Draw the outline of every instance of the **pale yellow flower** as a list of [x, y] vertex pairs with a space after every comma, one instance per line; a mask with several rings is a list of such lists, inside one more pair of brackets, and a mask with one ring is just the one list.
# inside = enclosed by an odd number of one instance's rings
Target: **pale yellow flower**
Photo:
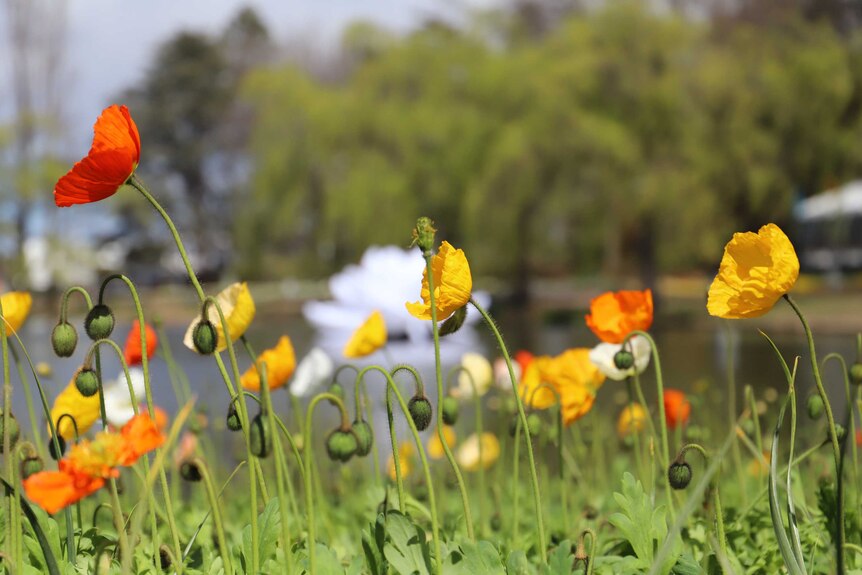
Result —
[[[468, 262], [463, 250], [455, 248], [444, 240], [436, 254], [431, 258], [431, 267], [433, 276], [435, 304], [437, 311], [437, 320], [441, 321], [446, 319], [469, 302], [472, 289], [472, 278]], [[423, 301], [414, 303], [408, 302], [406, 306], [409, 313], [418, 319], [431, 320], [430, 294], [426, 269], [423, 275], [422, 286], [420, 296]]]
[[461, 367], [463, 368], [458, 374], [458, 386], [452, 390], [452, 395], [461, 398], [471, 398], [475, 395], [473, 386], [475, 385], [475, 391], [480, 397], [485, 395], [490, 387], [494, 379], [494, 372], [491, 364], [486, 357], [480, 354], [472, 352], [468, 352], [461, 356]]
[[638, 403], [631, 403], [622, 410], [618, 418], [617, 425], [617, 435], [622, 439], [636, 433], [640, 433], [645, 427], [649, 416], [644, 408]]
[[383, 316], [380, 311], [375, 310], [355, 331], [345, 346], [343, 353], [346, 358], [359, 358], [367, 356], [373, 353], [385, 345], [387, 340], [387, 330], [385, 321]]
[[8, 292], [0, 296], [0, 305], [2, 305], [2, 312], [7, 324], [7, 327], [10, 333], [18, 331], [26, 320], [29, 314], [32, 304], [32, 295], [28, 292]]
[[718, 274], [709, 288], [707, 308], [710, 315], [731, 319], [752, 318], [761, 316], [768, 312], [780, 298], [792, 288], [799, 276], [799, 262], [791, 242], [779, 227], [770, 223], [760, 228], [758, 232], [736, 233], [726, 246]]
[[[405, 441], [400, 444], [398, 451], [401, 475], [404, 477], [411, 475], [413, 468], [413, 458], [415, 454], [415, 448], [412, 441]], [[392, 481], [396, 481], [396, 476], [395, 461], [391, 454], [387, 461], [387, 471], [388, 475]]]
[[[442, 443], [439, 438], [439, 435], [436, 430], [432, 433], [428, 441], [427, 450], [428, 456], [434, 459], [441, 459], [445, 454]], [[451, 426], [445, 425], [443, 427], [443, 434], [447, 445], [450, 449], [455, 445], [456, 439], [456, 435]]]
[[[247, 284], [238, 282], [230, 285], [219, 293], [215, 299], [224, 314], [228, 329], [228, 334], [231, 341], [235, 341], [245, 333], [255, 316], [256, 308]], [[215, 328], [218, 336], [217, 351], [224, 351], [227, 346], [227, 341], [224, 336], [221, 321], [216, 306], [210, 305], [207, 310], [207, 315], [209, 320]], [[185, 334], [183, 342], [185, 346], [192, 350], [197, 351], [193, 342], [193, 331], [202, 317], [198, 316], [189, 326]]]
[[481, 435], [481, 459], [480, 456], [480, 440], [478, 435], [474, 434], [467, 438], [459, 448], [456, 457], [458, 463], [463, 470], [473, 472], [481, 468], [486, 469], [490, 468], [500, 456], [500, 445], [496, 436], [491, 433], [486, 432]]

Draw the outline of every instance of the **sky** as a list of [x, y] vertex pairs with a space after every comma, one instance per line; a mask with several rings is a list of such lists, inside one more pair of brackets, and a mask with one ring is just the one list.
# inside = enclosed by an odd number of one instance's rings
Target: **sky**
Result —
[[[312, 48], [325, 50], [334, 46], [345, 26], [356, 19], [369, 20], [398, 31], [407, 31], [429, 16], [451, 13], [470, 7], [486, 6], [490, 0], [170, 0], [41, 0], [66, 8], [68, 25], [64, 69], [65, 83], [63, 116], [70, 135], [70, 155], [88, 150], [92, 124], [99, 113], [116, 95], [142, 78], [157, 46], [179, 31], [186, 29], [213, 33], [219, 31], [243, 6], [251, 6], [261, 15], [277, 42], [294, 44], [298, 41], [317, 44]], [[8, 0], [0, 3], [0, 124], [8, 121], [11, 111], [7, 80], [10, 76], [9, 36], [6, 21]]]

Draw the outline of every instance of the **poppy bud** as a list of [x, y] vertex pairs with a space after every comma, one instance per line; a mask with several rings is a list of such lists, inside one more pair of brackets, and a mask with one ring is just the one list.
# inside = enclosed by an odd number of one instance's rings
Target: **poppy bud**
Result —
[[808, 396], [806, 405], [808, 414], [811, 419], [819, 419], [824, 412], [825, 408], [823, 400], [819, 394], [813, 394]]
[[250, 438], [251, 450], [252, 454], [260, 458], [266, 458], [270, 453], [272, 449], [272, 435], [269, 423], [269, 417], [262, 413], [258, 413], [251, 421]]
[[443, 422], [447, 425], [454, 425], [457, 421], [459, 413], [459, 404], [456, 398], [448, 396], [443, 399], [440, 406]]
[[183, 479], [190, 482], [197, 482], [201, 481], [202, 477], [201, 471], [199, 465], [193, 459], [186, 459], [180, 465], [180, 474]]
[[685, 489], [689, 484], [692, 478], [692, 471], [690, 465], [686, 462], [676, 461], [670, 465], [668, 472], [668, 478], [670, 486], [674, 489], [677, 490]]
[[499, 532], [502, 527], [502, 521], [501, 517], [499, 513], [495, 513], [492, 517], [490, 523], [491, 529], [495, 532]]
[[88, 367], [82, 367], [77, 373], [75, 377], [75, 386], [82, 396], [87, 397], [93, 397], [99, 390], [99, 384], [96, 372]]
[[170, 569], [172, 562], [171, 554], [167, 546], [163, 544], [159, 548], [159, 558], [160, 566], [163, 571]]
[[408, 404], [408, 410], [417, 430], [424, 431], [429, 425], [432, 419], [433, 414], [433, 410], [429, 400], [426, 397], [417, 395], [411, 398]]
[[56, 452], [54, 443], [53, 438], [49, 438], [48, 448], [49, 450], [49, 456], [56, 461], [60, 459], [64, 455], [66, 448], [66, 442], [64, 438], [60, 435], [56, 437], [59, 448], [59, 454]]
[[111, 310], [106, 304], [98, 304], [91, 309], [87, 315], [85, 321], [85, 331], [93, 341], [108, 338], [111, 334], [114, 328], [115, 319]]
[[353, 432], [357, 440], [356, 454], [362, 457], [366, 456], [370, 453], [373, 443], [373, 433], [369, 424], [363, 420], [355, 420], [352, 425]]
[[213, 325], [208, 319], [204, 318], [196, 324], [193, 330], [192, 337], [193, 344], [198, 353], [205, 355], [210, 355], [216, 350], [218, 338], [217, 331]]
[[542, 420], [540, 416], [536, 413], [530, 413], [527, 417], [527, 427], [529, 431], [531, 436], [537, 436], [541, 432], [542, 426]]
[[20, 477], [25, 480], [30, 477], [30, 476], [43, 470], [44, 466], [42, 459], [39, 456], [29, 455], [22, 460], [20, 466]]
[[467, 316], [467, 306], [462, 306], [455, 311], [452, 315], [441, 324], [439, 332], [440, 337], [452, 334], [458, 331], [463, 325]]
[[420, 217], [417, 221], [416, 227], [413, 232], [414, 240], [423, 252], [429, 252], [433, 250], [434, 246], [436, 230], [433, 226], [433, 221], [427, 217]]
[[326, 448], [329, 458], [334, 461], [346, 462], [356, 453], [359, 447], [357, 438], [351, 430], [346, 430], [336, 429], [330, 433], [326, 440]]
[[851, 382], [855, 385], [862, 385], [862, 363], [857, 362], [850, 366], [849, 371], [849, 377]]
[[[344, 400], [344, 391], [342, 385], [336, 382], [331, 384], [327, 391], [340, 399]], [[335, 403], [330, 401], [333, 405]]]
[[847, 435], [847, 429], [842, 425], [836, 422], [835, 427], [836, 434], [838, 442], [843, 442]]
[[235, 432], [241, 430], [242, 428], [241, 420], [238, 411], [236, 407], [235, 402], [231, 402], [229, 405], [226, 421], [226, 427], [231, 431]]
[[[8, 429], [10, 441], [10, 448], [15, 446], [20, 436], [20, 427], [14, 415], [10, 412], [9, 416]], [[0, 425], [0, 453], [3, 453], [3, 445], [5, 437], [3, 433], [2, 425]]]
[[631, 369], [634, 364], [634, 358], [633, 354], [629, 351], [624, 349], [619, 351], [614, 355], [613, 360], [615, 367], [620, 370], [625, 371]]
[[75, 351], [78, 339], [76, 328], [67, 322], [64, 321], [57, 324], [52, 331], [51, 341], [54, 351], [57, 356], [66, 358], [71, 356]]

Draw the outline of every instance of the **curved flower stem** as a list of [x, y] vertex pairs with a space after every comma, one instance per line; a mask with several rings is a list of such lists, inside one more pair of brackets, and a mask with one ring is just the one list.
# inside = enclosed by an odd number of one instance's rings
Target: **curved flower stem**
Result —
[[442, 558], [439, 535], [439, 527], [434, 487], [424, 447], [417, 428], [411, 417], [406, 403], [391, 374], [381, 366], [373, 365], [363, 368], [358, 377], [363, 377], [368, 371], [375, 370], [379, 372], [386, 378], [387, 388], [387, 398], [390, 391], [394, 394], [411, 430], [421, 462], [428, 490], [428, 495], [432, 526], [432, 538], [434, 545], [436, 573], [442, 575]]
[[[648, 342], [651, 348], [656, 379], [657, 393], [657, 401], [659, 413], [659, 423], [661, 432], [662, 462], [665, 469], [670, 466], [666, 416], [664, 405], [664, 391], [662, 371], [659, 352], [656, 343], [650, 334], [644, 331], [639, 330], [635, 330], [628, 335], [623, 343], [627, 343], [629, 339], [637, 335], [643, 336]], [[675, 506], [669, 482], [665, 478], [664, 482], [667, 500], [672, 523], [675, 519]]]
[[[713, 480], [711, 486], [714, 502], [714, 510], [716, 526], [716, 533], [722, 553], [725, 555], [728, 553], [723, 518], [719, 489], [719, 483], [713, 475]], [[710, 459], [705, 449], [697, 443], [690, 443], [681, 448], [676, 458], [676, 462], [683, 463], [685, 454], [688, 450], [694, 450], [699, 452], [703, 458], [705, 466], [709, 467]]]
[[[4, 464], [4, 476], [13, 482], [13, 463], [11, 437], [9, 430], [10, 421], [12, 414], [12, 390], [8, 352], [7, 323], [0, 303], [0, 344], [2, 348], [3, 372], [3, 390], [2, 423], [3, 439], [2, 444]], [[9, 493], [7, 509], [9, 516], [10, 527], [15, 528], [15, 518], [18, 514], [18, 501], [14, 494]], [[15, 535], [11, 535], [7, 540], [7, 548], [6, 552], [10, 563], [18, 564], [17, 553], [15, 546]]]
[[[402, 513], [406, 513], [406, 503], [404, 495], [403, 480], [400, 461], [400, 451], [398, 447], [396, 433], [394, 425], [394, 412], [392, 408], [390, 392], [387, 388], [385, 399], [393, 456], [393, 462], [395, 470], [396, 480], [396, 484], [399, 500], [399, 509]], [[414, 377], [415, 395], [425, 397], [424, 385], [416, 369], [409, 365], [404, 364], [395, 367], [390, 373], [391, 377], [394, 379], [399, 371], [407, 371]], [[412, 417], [406, 412], [406, 417], [412, 421]], [[359, 373], [364, 375], [364, 371]], [[462, 502], [464, 495], [462, 492]]]
[[35, 413], [34, 405], [31, 391], [24, 372], [23, 366], [20, 361], [15, 347], [9, 343], [9, 350], [15, 364], [19, 379], [23, 388], [29, 418], [31, 426], [31, 431], [33, 435], [33, 440], [37, 445], [44, 446], [39, 427], [38, 420]]
[[435, 360], [435, 371], [437, 394], [436, 423], [438, 437], [447, 460], [453, 470], [461, 496], [468, 537], [471, 541], [475, 541], [473, 522], [466, 489], [462, 473], [446, 441], [443, 429], [443, 419], [440, 405], [443, 399], [443, 387], [440, 345], [440, 339], [435, 292], [434, 277], [432, 266], [432, 254], [430, 250], [423, 250], [423, 255], [426, 265], [426, 276], [428, 285], [431, 322], [434, 346]]
[[348, 412], [341, 398], [332, 393], [324, 392], [313, 397], [307, 408], [305, 420], [305, 427], [303, 435], [305, 454], [304, 463], [306, 501], [308, 520], [308, 543], [309, 573], [316, 573], [316, 545], [314, 499], [314, 490], [312, 486], [312, 420], [315, 407], [323, 400], [327, 400], [335, 404], [340, 412], [342, 421], [341, 423], [342, 429], [349, 429], [350, 425]]
[[[232, 575], [234, 571], [232, 564], [230, 551], [226, 539], [224, 530], [219, 497], [216, 491], [209, 471], [204, 461], [199, 458], [194, 458], [193, 461], [200, 471], [206, 490], [212, 512], [213, 522], [215, 529], [219, 550], [225, 570], [226, 575]], [[291, 563], [288, 559], [287, 563]]]
[[[647, 405], [640, 385], [637, 373], [627, 379], [630, 404], [623, 409], [631, 409], [631, 406], [637, 403], [643, 408], [649, 428], [651, 441], [657, 441], [657, 435], [650, 411]], [[640, 433], [636, 428], [632, 435], [633, 439], [635, 456], [635, 463], [638, 473], [641, 478], [645, 478], [645, 473], [643, 459], [643, 453], [640, 442]], [[649, 490], [654, 492], [654, 483]]]
[[[371, 428], [373, 434], [374, 427], [373, 410], [370, 406], [370, 402], [366, 385], [363, 378], [356, 378], [354, 383], [355, 421], [363, 421], [367, 414], [369, 427]], [[380, 467], [379, 453], [376, 440], [372, 440], [372, 459], [375, 472], [375, 477], [378, 485], [382, 485], [382, 477]], [[358, 376], [359, 370], [354, 367]]]
[[[479, 439], [478, 453], [480, 462], [484, 462], [483, 443], [482, 439], [484, 430], [482, 416], [482, 397], [479, 393], [475, 380], [472, 373], [462, 365], [456, 365], [449, 372], [447, 379], [447, 394], [453, 375], [462, 373], [466, 375], [471, 387], [473, 395], [475, 410], [475, 418], [476, 432]], [[479, 508], [479, 536], [483, 538], [485, 531], [485, 498], [485, 469], [484, 464], [480, 464], [478, 470]]]
[[764, 450], [760, 420], [757, 405], [752, 386], [746, 385], [744, 389], [744, 393], [745, 399], [748, 404], [748, 408], [751, 413], [754, 430], [755, 441], [759, 453], [763, 454]]
[[551, 392], [554, 396], [558, 411], [556, 421], [558, 436], [557, 446], [558, 456], [558, 469], [561, 492], [561, 497], [563, 508], [563, 515], [564, 525], [570, 525], [570, 520], [567, 497], [568, 486], [565, 483], [565, 477], [563, 453], [564, 445], [563, 446], [564, 425], [561, 396], [558, 390], [552, 385], [547, 382], [542, 382], [532, 390], [527, 404], [533, 406], [536, 393], [540, 390], [545, 389]]
[[515, 424], [516, 427], [514, 439], [513, 454], [513, 481], [512, 485], [513, 497], [513, 505], [512, 522], [513, 526], [512, 533], [512, 547], [516, 549], [518, 545], [520, 524], [519, 520], [520, 494], [519, 486], [520, 476], [520, 449], [522, 424], [519, 418]]
[[[804, 330], [809, 348], [810, 362], [818, 392], [824, 404], [829, 430], [830, 439], [832, 446], [839, 502], [843, 502], [842, 490], [843, 490], [841, 449], [838, 438], [832, 408], [822, 380], [817, 359], [814, 340], [810, 327], [801, 310], [789, 294], [784, 294], [784, 298], [799, 318]], [[845, 541], [845, 532], [844, 519], [845, 511], [839, 503], [835, 520], [836, 536], [836, 556], [838, 573], [844, 573], [844, 556], [843, 549]]]
[[[510, 356], [501, 334], [494, 321], [490, 316], [472, 297], [469, 301], [480, 314], [495, 337], [502, 353], [508, 369], [513, 391], [515, 398], [521, 425], [524, 431], [531, 477], [531, 484], [533, 492], [537, 520], [538, 544], [541, 560], [543, 564], [547, 563], [547, 552], [541, 499], [535, 461], [532, 446], [532, 442], [527, 424], [523, 403], [518, 392], [518, 384], [514, 373]], [[432, 314], [436, 313], [433, 301], [433, 290], [431, 290], [432, 295], [431, 306]], [[431, 275], [429, 262], [429, 278]]]
[[[595, 533], [591, 528], [586, 528], [581, 533], [578, 545], [578, 551], [584, 553], [586, 557], [584, 560], [585, 564], [584, 575], [591, 575], [593, 571], [594, 556], [597, 538]], [[588, 535], [590, 538], [590, 549], [588, 553], [585, 550], [584, 542]]]

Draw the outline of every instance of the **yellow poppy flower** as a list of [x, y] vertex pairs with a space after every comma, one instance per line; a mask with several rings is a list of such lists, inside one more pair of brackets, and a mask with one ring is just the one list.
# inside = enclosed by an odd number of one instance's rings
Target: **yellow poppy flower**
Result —
[[[439, 434], [435, 430], [431, 435], [428, 441], [427, 450], [428, 455], [433, 459], [441, 459], [445, 454], [442, 443], [439, 438]], [[451, 426], [444, 425], [443, 430], [443, 434], [447, 445], [450, 449], [455, 445], [456, 435]]]
[[[262, 363], [266, 365], [267, 383], [270, 390], [284, 386], [292, 375], [296, 367], [296, 359], [293, 345], [289, 337], [284, 335], [279, 340], [276, 346], [261, 353], [258, 357], [258, 364]], [[256, 365], [252, 365], [241, 377], [242, 386], [247, 390], [260, 391], [260, 376]]]
[[482, 434], [481, 439], [481, 459], [480, 456], [480, 440], [478, 435], [474, 434], [467, 438], [458, 450], [456, 458], [461, 468], [466, 471], [476, 471], [480, 468], [487, 469], [493, 465], [499, 457], [500, 453], [500, 445], [496, 436], [487, 432]]
[[365, 321], [362, 325], [357, 328], [345, 346], [343, 353], [346, 358], [359, 358], [367, 356], [373, 353], [385, 345], [387, 340], [387, 331], [385, 321], [382, 314], [376, 309]]
[[[255, 316], [256, 308], [246, 282], [238, 283], [230, 285], [219, 293], [215, 298], [225, 317], [227, 323], [230, 340], [235, 341], [245, 333]], [[227, 341], [224, 336], [220, 318], [215, 305], [209, 305], [207, 312], [208, 318], [216, 330], [218, 337], [217, 351], [224, 351], [227, 346]], [[193, 341], [193, 334], [195, 326], [201, 319], [199, 315], [190, 325], [186, 332], [183, 342], [185, 346], [192, 350], [196, 351]]]
[[78, 391], [73, 378], [62, 392], [55, 399], [51, 411], [51, 417], [58, 432], [64, 439], [72, 441], [75, 437], [74, 426], [67, 416], [57, 423], [63, 415], [67, 414], [74, 418], [79, 434], [84, 434], [100, 417], [100, 392], [86, 398]]
[[27, 318], [29, 314], [32, 304], [32, 295], [28, 292], [9, 292], [0, 296], [0, 305], [2, 305], [2, 311], [10, 334], [19, 330]]
[[[435, 304], [437, 311], [437, 320], [441, 321], [446, 319], [469, 302], [472, 289], [472, 280], [469, 264], [463, 250], [455, 248], [444, 240], [436, 254], [431, 258], [431, 268], [433, 273]], [[426, 269], [423, 275], [422, 286], [420, 295], [422, 302], [406, 303], [407, 311], [417, 319], [431, 320], [430, 294]]]
[[[415, 453], [415, 449], [413, 443], [408, 441], [400, 444], [398, 449], [400, 468], [402, 477], [409, 476], [413, 469], [413, 457]], [[387, 471], [388, 475], [392, 481], [397, 481], [394, 457], [390, 455], [387, 462]]]
[[593, 406], [598, 388], [603, 384], [605, 377], [602, 373], [590, 360], [590, 348], [576, 348], [567, 350], [553, 359], [551, 367], [551, 376], [552, 382], [560, 395], [564, 424], [568, 426], [588, 413]]
[[778, 300], [793, 287], [799, 275], [799, 262], [791, 242], [779, 227], [771, 223], [764, 226], [757, 232], [736, 233], [726, 246], [718, 274], [709, 289], [707, 307], [710, 315], [731, 319], [737, 319], [758, 317], [768, 312]]
[[617, 425], [617, 433], [621, 440], [635, 433], [639, 433], [644, 430], [647, 421], [648, 415], [644, 408], [638, 403], [631, 403], [623, 409], [618, 418]]
[[519, 383], [519, 394], [525, 405], [537, 409], [546, 409], [556, 404], [557, 400], [552, 390], [545, 387], [539, 388], [543, 382], [553, 385], [552, 378], [552, 370], [553, 358], [549, 356], [536, 356], [527, 366]]

